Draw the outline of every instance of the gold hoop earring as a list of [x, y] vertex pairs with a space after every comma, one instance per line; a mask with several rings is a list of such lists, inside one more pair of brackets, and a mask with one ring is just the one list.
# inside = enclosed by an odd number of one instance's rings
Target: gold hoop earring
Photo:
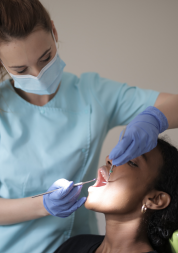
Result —
[[143, 204], [142, 209], [141, 207], [141, 212], [144, 213], [147, 211], [147, 207], [146, 204]]

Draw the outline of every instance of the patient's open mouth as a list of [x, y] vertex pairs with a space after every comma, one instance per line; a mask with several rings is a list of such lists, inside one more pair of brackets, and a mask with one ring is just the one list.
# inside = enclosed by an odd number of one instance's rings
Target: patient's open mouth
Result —
[[107, 170], [103, 167], [101, 167], [100, 169], [99, 167], [98, 174], [98, 175], [96, 183], [92, 186], [97, 187], [105, 186], [107, 181], [108, 175], [108, 174]]

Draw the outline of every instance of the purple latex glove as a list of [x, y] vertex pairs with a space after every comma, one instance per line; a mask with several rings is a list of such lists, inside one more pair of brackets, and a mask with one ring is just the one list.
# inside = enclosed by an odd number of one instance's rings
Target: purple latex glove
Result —
[[74, 182], [73, 184], [72, 180], [70, 183], [68, 180], [64, 179], [59, 179], [47, 190], [50, 191], [60, 188], [56, 191], [52, 193], [44, 195], [43, 198], [43, 202], [44, 206], [49, 213], [54, 216], [60, 217], [62, 218], [67, 217], [77, 210], [80, 206], [84, 204], [86, 200], [86, 197], [82, 197], [82, 198], [78, 200], [82, 187], [83, 186], [79, 186], [73, 187]]
[[[163, 113], [155, 107], [151, 106], [146, 108], [143, 112], [138, 115], [129, 123], [127, 127], [123, 138], [115, 147], [111, 152], [108, 159], [111, 159], [113, 164], [117, 166], [124, 164], [129, 161], [143, 154], [148, 152], [156, 147], [157, 143], [158, 135], [164, 131], [168, 128], [168, 123], [167, 119]], [[121, 139], [122, 132], [120, 136]]]

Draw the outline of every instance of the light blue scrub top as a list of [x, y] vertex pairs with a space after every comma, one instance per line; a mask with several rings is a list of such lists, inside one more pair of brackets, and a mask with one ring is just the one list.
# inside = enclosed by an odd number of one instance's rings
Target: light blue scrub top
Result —
[[[0, 197], [10, 199], [22, 198], [45, 192], [58, 178], [63, 178], [77, 182], [89, 180], [95, 178], [100, 153], [103, 142], [109, 130], [115, 126], [128, 124], [135, 116], [149, 106], [154, 104], [159, 93], [151, 90], [145, 90], [135, 87], [130, 87], [126, 84], [120, 83], [102, 78], [96, 73], [83, 73], [80, 78], [70, 73], [64, 73], [60, 88], [54, 98], [44, 106], [36, 106], [27, 102], [18, 95], [16, 93], [8, 80], [0, 84], [0, 107], [3, 111], [0, 115], [0, 134], [1, 138], [0, 147]], [[83, 207], [69, 217], [64, 219], [50, 216], [13, 225], [5, 226], [0, 226], [0, 252], [5, 253], [19, 252], [26, 253], [53, 253], [59, 246], [63, 242], [73, 235], [85, 233], [97, 233], [96, 220], [94, 212], [87, 210]], [[81, 196], [87, 196], [88, 184], [83, 188]], [[119, 139], [119, 134], [115, 137]]]

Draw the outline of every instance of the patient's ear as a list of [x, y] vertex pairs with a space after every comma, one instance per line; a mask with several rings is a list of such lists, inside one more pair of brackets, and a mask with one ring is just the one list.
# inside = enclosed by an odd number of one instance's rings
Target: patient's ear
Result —
[[165, 209], [170, 203], [171, 199], [170, 195], [162, 191], [153, 190], [153, 191], [146, 196], [145, 197], [143, 201], [144, 203], [142, 204], [146, 204], [147, 208], [153, 210], [158, 210]]

